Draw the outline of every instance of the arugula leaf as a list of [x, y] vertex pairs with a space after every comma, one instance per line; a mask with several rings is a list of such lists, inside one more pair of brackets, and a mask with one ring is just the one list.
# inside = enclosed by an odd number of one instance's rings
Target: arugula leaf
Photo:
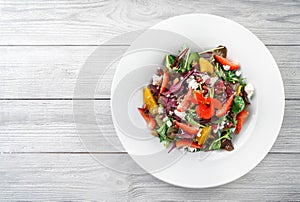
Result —
[[191, 114], [188, 114], [186, 117], [187, 122], [192, 125], [199, 127], [203, 127], [204, 126], [194, 120]]
[[239, 83], [243, 86], [247, 85], [246, 84], [243, 80], [243, 78], [236, 76], [235, 71], [227, 70], [229, 71], [224, 71], [223, 68], [221, 68], [217, 62], [216, 64], [216, 68], [215, 73], [218, 77], [223, 79], [224, 80], [229, 82], [234, 83], [238, 82]]
[[166, 132], [167, 134], [168, 135], [175, 131], [175, 128], [176, 127], [172, 126], [168, 128]]
[[167, 131], [167, 125], [165, 122], [160, 128], [155, 131], [157, 131], [159, 135], [160, 141], [161, 142], [167, 139], [166, 133]]
[[232, 109], [231, 109], [233, 113], [237, 114], [236, 115], [242, 111], [245, 107], [245, 103], [242, 97], [240, 96], [235, 96], [235, 97], [233, 101]]
[[239, 83], [243, 86], [247, 84], [243, 81], [243, 78], [239, 77], [237, 77], [234, 71], [228, 70], [229, 71], [225, 71], [225, 76], [223, 78], [224, 80], [230, 82], [234, 83], [238, 82]]
[[230, 135], [231, 134], [231, 130], [229, 130], [231, 129], [227, 130], [225, 135], [221, 136], [221, 132], [219, 130], [218, 133], [219, 138], [213, 141], [210, 146], [209, 149], [210, 150], [219, 150], [221, 146], [221, 140], [223, 139], [227, 139], [231, 140], [232, 139]]
[[209, 149], [210, 150], [219, 150], [221, 147], [221, 140], [219, 139], [214, 141], [213, 141], [210, 146]]
[[159, 116], [158, 114], [155, 118], [155, 120], [158, 126], [161, 127], [163, 125], [163, 121], [159, 118]]

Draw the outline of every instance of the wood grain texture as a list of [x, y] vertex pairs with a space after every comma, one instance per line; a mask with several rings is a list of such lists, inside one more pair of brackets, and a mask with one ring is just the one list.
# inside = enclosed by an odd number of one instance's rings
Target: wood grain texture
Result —
[[[247, 1], [233, 0], [201, 1], [193, 0], [188, 2], [179, 0], [166, 1], [152, 0], [130, 0], [126, 1], [116, 0], [90, 1], [74, 0], [70, 1], [62, 0], [55, 1], [33, 0], [24, 2], [19, 0], [0, 0], [0, 201], [128, 201], [165, 200], [169, 201], [194, 200], [214, 201], [218, 200], [287, 201], [300, 201], [300, 146], [300, 106], [300, 59], [299, 55], [300, 49], [300, 0], [272, 1], [255, 0]], [[267, 45], [278, 64], [284, 83], [286, 98], [286, 105], [284, 121], [278, 138], [270, 153], [257, 167], [243, 177], [229, 184], [215, 188], [205, 189], [185, 189], [166, 184], [148, 174], [144, 175], [125, 174], [114, 171], [106, 166], [121, 168], [128, 172], [139, 172], [140, 168], [133, 162], [122, 147], [113, 128], [109, 105], [110, 87], [115, 68], [113, 64], [100, 80], [95, 96], [81, 94], [85, 100], [75, 101], [80, 110], [75, 113], [83, 118], [79, 121], [75, 118], [73, 108], [75, 103], [72, 99], [77, 77], [87, 59], [97, 48], [103, 50], [103, 56], [91, 61], [103, 68], [111, 61], [122, 54], [142, 30], [172, 16], [194, 12], [201, 13], [209, 13], [226, 17], [243, 25], [254, 33]], [[95, 112], [97, 120], [102, 126], [98, 128], [92, 119], [87, 116], [90, 112], [88, 107], [94, 97], [104, 99], [95, 101]], [[82, 85], [88, 88], [95, 82], [94, 72], [87, 72], [81, 81]], [[99, 164], [94, 158], [101, 159], [103, 164]], [[83, 129], [76, 128], [75, 120]], [[87, 148], [82, 142], [84, 138]]]
[[[290, 0], [284, 1], [277, 0], [269, 1], [258, 0], [254, 1], [224, 0], [219, 0], [212, 2], [208, 0], [199, 1], [195, 0], [187, 2], [176, 0], [161, 1], [157, 0], [127, 1], [116, 0], [108, 1], [82, 1], [78, 0], [70, 1], [49, 1], [35, 0], [24, 3], [23, 1], [15, 0], [8, 1], [0, 0], [0, 45], [23, 45], [21, 44], [37, 45], [43, 44], [50, 45], [65, 44], [90, 45], [101, 44], [107, 40], [124, 33], [147, 28], [162, 20], [178, 15], [189, 13], [209, 13], [226, 17], [235, 21], [243, 25], [249, 29], [267, 44], [300, 44], [300, 35], [299, 20], [300, 6], [299, 1]], [[129, 44], [136, 36], [125, 36], [112, 43], [123, 44]]]
[[[143, 201], [147, 200], [156, 201], [201, 200], [205, 201], [228, 200], [283, 201], [292, 201], [299, 200], [300, 196], [299, 190], [300, 172], [300, 154], [270, 154], [254, 169], [249, 173], [232, 183], [215, 188], [203, 189], [188, 189], [171, 186], [155, 178], [148, 174], [138, 175], [119, 173], [103, 166], [93, 159], [90, 155], [84, 154], [54, 154], [50, 155], [40, 154], [22, 154], [12, 155], [0, 155], [0, 199], [6, 201], [32, 200], [47, 201], [51, 200], [68, 201], [101, 201], [105, 200], [114, 201]], [[133, 161], [125, 154], [119, 154], [117, 155], [105, 155], [106, 159], [113, 158], [112, 162], [119, 162], [113, 167], [126, 166], [131, 173], [135, 172], [139, 169]]]
[[[98, 100], [94, 102], [96, 116], [98, 125], [94, 124], [87, 107], [92, 101], [77, 101], [78, 105], [81, 109], [79, 113], [75, 112], [79, 116], [84, 117], [82, 121], [76, 124], [80, 124], [82, 129], [76, 131], [76, 125], [74, 122], [73, 102], [69, 100], [38, 100], [34, 101], [26, 100], [21, 101], [0, 101], [0, 113], [1, 117], [0, 134], [0, 152], [93, 152], [125, 152], [115, 132], [111, 117], [109, 101], [102, 101]], [[279, 136], [271, 152], [276, 152], [291, 153], [300, 152], [300, 137], [299, 135], [300, 131], [299, 127], [300, 123], [300, 100], [287, 100], [286, 105], [285, 116]]]
[[[0, 98], [72, 98], [78, 75], [89, 56], [93, 53], [97, 47], [72, 47], [37, 47], [27, 46], [25, 47], [0, 47], [0, 56], [1, 54], [0, 67], [1, 71], [0, 78], [1, 83], [0, 88]], [[116, 60], [109, 67], [105, 66], [116, 58], [120, 57], [128, 47], [124, 46], [110, 46], [106, 47], [98, 47], [104, 55], [90, 62], [97, 64], [98, 69], [108, 69], [101, 78], [95, 77], [94, 69], [86, 73], [80, 83], [89, 90], [95, 81], [98, 82], [98, 87], [93, 96], [83, 93], [81, 97], [86, 98], [106, 98], [110, 97], [110, 88], [112, 80], [118, 60]], [[300, 52], [300, 46], [270, 46], [269, 48], [278, 64], [284, 83], [286, 98], [291, 99], [300, 97], [300, 57], [296, 54]]]

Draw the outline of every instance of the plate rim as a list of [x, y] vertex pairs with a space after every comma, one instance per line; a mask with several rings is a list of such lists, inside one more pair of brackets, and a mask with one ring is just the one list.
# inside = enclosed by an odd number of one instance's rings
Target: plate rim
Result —
[[[270, 54], [271, 58], [273, 61], [276, 67], [276, 74], [280, 76], [279, 77], [280, 79], [276, 81], [279, 82], [282, 97], [281, 98], [282, 107], [280, 110], [280, 123], [277, 127], [276, 131], [278, 131], [274, 135], [275, 138], [273, 138], [272, 142], [269, 142], [268, 147], [265, 151], [264, 154], [257, 157], [256, 163], [253, 164], [246, 169], [247, 171], [244, 172], [240, 174], [236, 175], [229, 180], [224, 182], [225, 181], [220, 181], [219, 183], [211, 184], [207, 186], [195, 186], [191, 185], [174, 183], [174, 182], [166, 180], [165, 179], [160, 177], [155, 173], [150, 173], [146, 170], [137, 162], [133, 159], [137, 164], [149, 174], [150, 174], [160, 180], [169, 184], [180, 187], [193, 188], [204, 188], [215, 187], [229, 183], [238, 179], [248, 173], [258, 165], [261, 163], [261, 162], [267, 155], [276, 141], [280, 132], [280, 131], [283, 121], [285, 109], [285, 92], [282, 77], [275, 59], [269, 50], [259, 38], [249, 30], [242, 25], [234, 21], [224, 17], [210, 14], [192, 13], [188, 14], [185, 14], [176, 16], [169, 18], [166, 19], [156, 24], [149, 28], [150, 29], [156, 29], [156, 27], [160, 26], [160, 24], [165, 22], [171, 19], [197, 15], [221, 19], [238, 25], [243, 29], [256, 38], [259, 43], [264, 46], [268, 54]], [[112, 116], [113, 123], [116, 128], [115, 121], [116, 121], [113, 115], [113, 108], [112, 103], [114, 91], [112, 87], [111, 92], [111, 100], [110, 104], [111, 108]], [[114, 75], [113, 79], [112, 86], [116, 85], [115, 83], [115, 79], [117, 71], [119, 67], [120, 66], [118, 66]], [[123, 146], [125, 147], [122, 140], [120, 139], [120, 135], [118, 130], [116, 129], [117, 134]]]

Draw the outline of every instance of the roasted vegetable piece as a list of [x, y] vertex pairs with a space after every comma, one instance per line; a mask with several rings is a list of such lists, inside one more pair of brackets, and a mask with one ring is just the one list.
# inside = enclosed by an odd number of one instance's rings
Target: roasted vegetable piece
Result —
[[215, 49], [213, 52], [213, 53], [221, 56], [225, 58], [227, 57], [227, 48], [224, 46], [221, 45], [216, 48]]
[[214, 73], [214, 68], [212, 64], [207, 60], [201, 57], [199, 60], [200, 70], [200, 72], [206, 72], [210, 74], [211, 75], [215, 74]]
[[235, 148], [234, 147], [231, 140], [229, 139], [228, 139], [225, 138], [221, 140], [221, 148], [227, 150], [227, 151], [231, 151]]
[[149, 111], [152, 115], [157, 114], [158, 110], [158, 106], [156, 101], [154, 97], [149, 88], [150, 87], [146, 87], [144, 90], [144, 102], [146, 106], [146, 107]]
[[196, 139], [199, 145], [203, 145], [207, 139], [211, 132], [211, 126], [207, 126], [205, 127], [201, 130], [200, 137], [197, 136]]

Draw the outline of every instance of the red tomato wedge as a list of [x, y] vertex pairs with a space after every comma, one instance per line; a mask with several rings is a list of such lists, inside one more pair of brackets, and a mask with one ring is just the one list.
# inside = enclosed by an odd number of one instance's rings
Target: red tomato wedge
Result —
[[222, 108], [222, 104], [219, 100], [215, 99], [212, 99], [212, 104], [215, 109], [221, 109]]
[[169, 80], [169, 74], [167, 70], [165, 70], [163, 75], [163, 79], [162, 84], [160, 89], [160, 93], [163, 93], [167, 88]]
[[152, 130], [154, 130], [156, 126], [156, 123], [154, 119], [149, 115], [145, 113], [145, 109], [141, 108], [138, 108], [138, 110], [144, 119], [147, 123], [148, 127]]
[[247, 110], [244, 110], [242, 111], [237, 115], [236, 120], [237, 118], [237, 123], [235, 131], [236, 134], [239, 134], [249, 113]]
[[230, 61], [227, 59], [223, 57], [218, 55], [214, 55], [215, 60], [220, 63], [220, 64], [224, 66], [227, 65], [230, 67], [230, 70], [235, 70], [239, 69], [240, 65], [237, 63]]
[[184, 98], [181, 103], [177, 106], [177, 110], [181, 112], [183, 112], [187, 110], [190, 104], [193, 97], [193, 89], [191, 88], [190, 87], [188, 92], [184, 97]]
[[231, 106], [233, 102], [234, 96], [234, 94], [232, 94], [222, 107], [221, 109], [216, 112], [216, 116], [219, 117], [223, 116], [229, 111]]
[[198, 133], [199, 132], [199, 128], [198, 128], [194, 126], [190, 126], [186, 124], [182, 123], [179, 122], [175, 120], [174, 123], [174, 124], [180, 128], [185, 132], [189, 134], [192, 134], [193, 135]]

